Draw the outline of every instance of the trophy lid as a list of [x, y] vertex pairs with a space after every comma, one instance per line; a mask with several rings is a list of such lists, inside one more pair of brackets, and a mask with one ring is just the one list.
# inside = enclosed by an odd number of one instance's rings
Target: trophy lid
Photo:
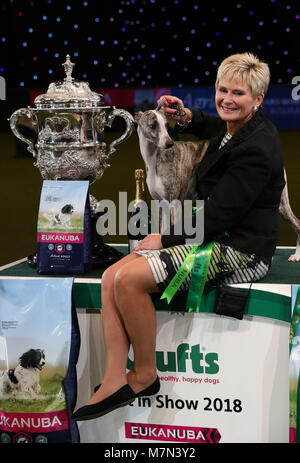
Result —
[[76, 80], [71, 76], [74, 65], [70, 60], [70, 56], [66, 55], [66, 61], [63, 65], [66, 75], [63, 81], [54, 82], [50, 84], [46, 93], [38, 96], [34, 100], [35, 104], [38, 109], [55, 108], [92, 108], [104, 106], [104, 96], [91, 90], [88, 83]]

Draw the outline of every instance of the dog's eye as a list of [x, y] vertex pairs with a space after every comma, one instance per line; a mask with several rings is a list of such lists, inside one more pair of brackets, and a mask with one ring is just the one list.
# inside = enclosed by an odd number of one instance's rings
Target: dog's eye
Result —
[[155, 129], [157, 126], [157, 122], [155, 121], [151, 123], [150, 126], [151, 129]]

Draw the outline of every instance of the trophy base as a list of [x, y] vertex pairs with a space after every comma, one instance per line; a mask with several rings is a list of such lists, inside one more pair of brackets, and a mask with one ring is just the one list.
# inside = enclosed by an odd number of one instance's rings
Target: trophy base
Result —
[[[92, 251], [92, 268], [107, 267], [115, 263], [125, 256], [124, 254], [110, 246], [103, 243], [98, 243], [94, 247]], [[32, 268], [37, 269], [37, 253], [27, 256], [27, 264]]]

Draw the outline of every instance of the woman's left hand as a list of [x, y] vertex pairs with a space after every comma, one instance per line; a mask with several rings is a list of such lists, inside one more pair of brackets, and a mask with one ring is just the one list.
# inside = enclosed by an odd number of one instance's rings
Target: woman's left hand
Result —
[[162, 249], [163, 247], [161, 241], [161, 235], [160, 233], [156, 233], [154, 234], [150, 234], [145, 237], [134, 249], [133, 251], [148, 250], [153, 250]]

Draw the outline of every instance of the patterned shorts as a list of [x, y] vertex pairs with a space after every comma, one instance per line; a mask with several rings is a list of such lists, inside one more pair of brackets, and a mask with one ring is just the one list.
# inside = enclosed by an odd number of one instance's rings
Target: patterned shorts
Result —
[[[264, 277], [268, 272], [270, 265], [264, 258], [257, 257], [253, 254], [249, 254], [243, 253], [232, 248], [216, 242], [213, 248], [207, 276], [207, 285], [212, 286], [219, 286], [223, 284], [232, 284], [249, 282], [258, 280]], [[138, 254], [146, 257], [152, 271], [156, 283], [161, 290], [164, 291], [180, 267], [193, 246], [186, 244], [158, 250], [148, 250], [134, 251]], [[188, 291], [190, 280], [190, 273], [179, 288], [179, 292]]]

